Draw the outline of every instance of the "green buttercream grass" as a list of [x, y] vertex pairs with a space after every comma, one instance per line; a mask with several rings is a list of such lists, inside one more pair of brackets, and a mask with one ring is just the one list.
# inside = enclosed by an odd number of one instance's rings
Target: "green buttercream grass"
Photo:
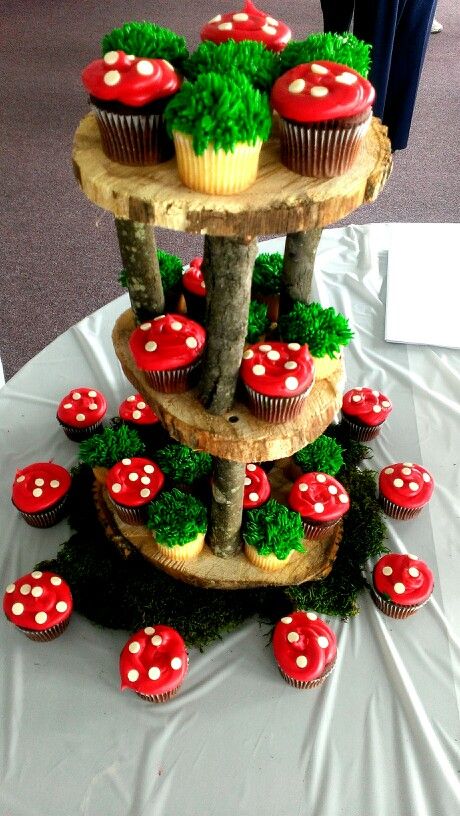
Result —
[[281, 288], [281, 284], [283, 265], [283, 257], [280, 253], [277, 252], [273, 253], [262, 253], [257, 256], [254, 265], [252, 279], [252, 290], [256, 293], [267, 295], [279, 294]]
[[264, 506], [248, 511], [243, 531], [243, 537], [246, 543], [255, 548], [261, 557], [273, 554], [280, 560], [285, 560], [292, 550], [306, 552], [303, 543], [303, 528], [300, 514], [281, 504], [274, 499], [270, 499]]
[[158, 543], [169, 547], [182, 546], [194, 540], [198, 534], [207, 532], [207, 515], [205, 506], [198, 498], [174, 488], [170, 491], [165, 491], [149, 505], [147, 527], [153, 532]]
[[193, 450], [187, 446], [177, 443], [172, 443], [162, 448], [156, 452], [156, 462], [167, 477], [168, 476], [174, 482], [191, 485], [198, 480], [210, 474], [212, 467], [212, 457], [207, 453]]
[[264, 303], [260, 303], [255, 300], [251, 300], [249, 305], [248, 324], [247, 329], [246, 342], [251, 343], [256, 343], [269, 327], [270, 321], [267, 316], [268, 306]]
[[353, 337], [353, 333], [349, 327], [348, 321], [341, 313], [336, 313], [333, 307], [324, 308], [318, 303], [305, 304], [297, 301], [289, 313], [280, 317], [279, 322], [279, 329], [282, 340], [286, 342], [296, 342], [302, 344], [308, 344], [310, 352], [313, 356], [320, 358], [327, 355], [333, 359], [340, 351], [342, 346], [347, 345]]
[[343, 466], [344, 462], [342, 447], [336, 440], [327, 436], [323, 435], [294, 454], [294, 460], [304, 473], [315, 472], [322, 472], [330, 475], [334, 477]]
[[180, 283], [182, 276], [182, 272], [183, 266], [182, 261], [179, 257], [162, 250], [158, 248], [157, 254], [162, 284], [164, 292], [167, 292], [175, 287]]
[[92, 437], [80, 443], [79, 450], [79, 461], [91, 467], [111, 467], [122, 459], [142, 455], [145, 450], [145, 446], [137, 432], [125, 425], [115, 429], [110, 427], [104, 428], [103, 432]]
[[346, 32], [342, 34], [324, 33], [312, 34], [302, 41], [291, 41], [281, 53], [280, 58], [284, 72], [301, 64], [317, 60], [326, 60], [345, 65], [354, 69], [363, 77], [367, 78], [371, 65], [371, 45], [359, 39], [351, 33]]
[[185, 39], [171, 30], [146, 21], [133, 21], [124, 23], [121, 27], [114, 29], [103, 37], [101, 44], [103, 57], [107, 52], [121, 50], [128, 54], [132, 54], [138, 57], [167, 60], [176, 68], [182, 71], [183, 66], [189, 55]]
[[198, 156], [202, 155], [208, 146], [212, 145], [215, 150], [222, 149], [226, 152], [232, 152], [238, 142], [254, 146], [259, 139], [263, 141], [268, 139], [271, 127], [271, 115], [268, 96], [256, 90], [245, 76], [239, 76], [237, 81], [231, 77], [212, 72], [198, 76], [195, 82], [185, 82], [180, 90], [167, 105], [164, 114], [167, 129], [170, 135], [175, 131], [190, 135], [193, 142], [193, 149]]
[[230, 40], [219, 45], [209, 41], [201, 43], [196, 50], [188, 59], [184, 67], [184, 75], [193, 82], [199, 75], [213, 72], [224, 75], [234, 74], [239, 76], [245, 75], [254, 87], [262, 91], [269, 91], [282, 70], [279, 54], [269, 50], [263, 43], [247, 40], [240, 42]]

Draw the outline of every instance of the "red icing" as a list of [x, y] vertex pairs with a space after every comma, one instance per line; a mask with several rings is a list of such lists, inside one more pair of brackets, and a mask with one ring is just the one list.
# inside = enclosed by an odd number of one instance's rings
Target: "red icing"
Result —
[[348, 495], [341, 483], [333, 477], [327, 474], [318, 472], [309, 472], [299, 477], [292, 486], [288, 499], [289, 506], [303, 517], [316, 522], [327, 522], [336, 521], [342, 517], [349, 509], [350, 504]]
[[417, 509], [423, 507], [431, 498], [434, 488], [434, 481], [432, 476], [426, 469], [419, 465], [407, 462], [389, 465], [382, 469], [379, 476], [379, 490], [381, 495], [398, 506], [404, 508]]
[[103, 394], [95, 389], [86, 387], [78, 387], [73, 389], [63, 398], [59, 404], [57, 412], [57, 418], [63, 423], [73, 428], [87, 428], [99, 422], [105, 416], [107, 409], [107, 403]]
[[314, 372], [314, 364], [307, 345], [301, 345], [297, 343], [286, 343], [275, 341], [269, 343], [260, 342], [251, 346], [244, 352], [240, 370], [240, 374], [244, 383], [257, 392], [268, 396], [281, 397], [293, 397], [308, 391], [313, 384]]
[[380, 558], [373, 569], [373, 579], [374, 587], [378, 594], [389, 597], [396, 604], [404, 606], [423, 603], [431, 595], [434, 582], [432, 572], [426, 564], [415, 556], [406, 554], [389, 553]]
[[188, 656], [183, 639], [175, 629], [164, 625], [157, 625], [153, 627], [148, 627], [135, 633], [127, 642], [120, 655], [120, 666], [121, 686], [122, 690], [129, 689], [145, 695], [157, 695], [169, 692], [177, 688], [182, 682], [187, 672], [188, 664]]
[[143, 397], [139, 392], [134, 395], [131, 395], [120, 404], [119, 409], [119, 417], [125, 421], [141, 425], [147, 425], [159, 423], [159, 419], [149, 405], [147, 405]]
[[172, 66], [166, 61], [162, 59], [149, 59], [141, 57], [135, 57], [131, 58], [122, 51], [105, 53], [104, 58], [93, 61], [82, 72], [82, 81], [89, 94], [97, 99], [105, 101], [114, 101], [133, 107], [141, 107], [158, 99], [172, 95], [179, 90], [181, 83], [180, 77]]
[[[206, 337], [206, 331], [201, 325], [183, 315], [173, 314], [166, 314], [158, 317], [137, 327], [132, 334], [129, 341], [130, 348], [136, 365], [142, 370], [154, 370], [161, 371], [187, 367], [203, 353]], [[145, 349], [149, 343], [152, 350]]]
[[35, 571], [21, 577], [7, 587], [3, 601], [3, 607], [6, 617], [21, 628], [36, 631], [44, 631], [66, 620], [72, 612], [73, 604], [70, 588], [64, 580], [54, 573], [48, 572]]
[[188, 269], [184, 273], [182, 279], [183, 285], [185, 289], [200, 297], [206, 297], [206, 289], [203, 274], [201, 269], [203, 258], [199, 257], [191, 259]]
[[255, 7], [251, 0], [246, 0], [241, 12], [232, 12], [220, 15], [207, 23], [203, 28], [200, 35], [202, 40], [210, 40], [218, 45], [230, 39], [237, 41], [250, 40], [264, 43], [269, 50], [280, 51], [287, 45], [291, 37], [291, 30], [284, 22], [276, 19]]
[[275, 660], [284, 673], [295, 680], [309, 682], [322, 676], [330, 664], [335, 661], [337, 650], [335, 634], [325, 622], [312, 612], [297, 611], [281, 619], [275, 627], [273, 637], [273, 647]]
[[17, 471], [12, 489], [12, 502], [18, 510], [25, 513], [39, 513], [49, 509], [59, 502], [68, 492], [71, 482], [71, 476], [65, 468], [52, 462], [34, 463]]
[[[375, 93], [373, 86], [352, 68], [325, 60], [319, 60], [294, 67], [278, 78], [272, 89], [271, 98], [272, 107], [284, 118], [300, 122], [318, 122], [349, 117], [362, 113], [373, 104]], [[337, 77], [356, 77], [356, 81], [351, 84], [337, 80]], [[316, 96], [311, 93], [311, 88], [322, 88], [324, 95]], [[316, 73], [312, 66], [319, 66], [328, 70], [326, 74]], [[295, 80], [299, 89], [293, 92], [289, 88]]]
[[106, 478], [106, 486], [112, 500], [125, 507], [140, 507], [149, 503], [163, 486], [164, 480], [163, 473], [156, 463], [149, 459], [141, 457], [134, 457], [124, 459], [114, 465], [108, 472]]
[[243, 505], [244, 509], [249, 509], [259, 507], [268, 500], [271, 490], [268, 478], [263, 468], [257, 465], [251, 463], [246, 466], [244, 490]]
[[392, 411], [392, 405], [390, 400], [383, 394], [377, 390], [366, 387], [352, 389], [346, 392], [343, 397], [342, 411], [345, 416], [353, 419], [366, 426], [377, 426], [383, 423]]

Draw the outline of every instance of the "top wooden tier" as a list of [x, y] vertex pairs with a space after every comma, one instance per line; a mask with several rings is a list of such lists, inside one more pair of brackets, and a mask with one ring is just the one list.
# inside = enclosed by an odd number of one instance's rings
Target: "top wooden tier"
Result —
[[180, 231], [222, 236], [285, 234], [329, 225], [345, 217], [360, 205], [374, 201], [388, 177], [392, 166], [391, 149], [386, 127], [377, 118], [373, 119], [358, 160], [348, 173], [330, 180], [316, 180], [300, 176], [286, 169], [279, 161], [279, 140], [276, 134], [262, 148], [257, 180], [248, 190], [234, 196], [212, 196], [194, 192], [182, 185], [177, 174], [176, 159], [154, 166], [137, 168], [116, 163], [107, 158], [102, 151], [97, 124], [93, 114], [88, 114], [81, 122], [75, 134], [73, 157], [74, 172], [83, 191], [92, 202], [109, 211], [116, 217]]

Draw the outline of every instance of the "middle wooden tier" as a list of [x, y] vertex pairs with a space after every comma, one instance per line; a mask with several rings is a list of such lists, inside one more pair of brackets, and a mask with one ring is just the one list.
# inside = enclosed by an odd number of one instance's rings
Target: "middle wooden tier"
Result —
[[344, 371], [341, 359], [328, 377], [316, 381], [298, 417], [294, 420], [282, 423], [270, 423], [256, 418], [247, 405], [236, 400], [231, 411], [222, 416], [211, 415], [199, 402], [195, 388], [180, 394], [163, 394], [153, 389], [142, 372], [135, 365], [129, 347], [129, 338], [136, 325], [131, 308], [120, 316], [116, 322], [112, 335], [115, 351], [127, 378], [142, 395], [158, 416], [166, 429], [174, 439], [196, 450], [202, 450], [220, 458], [243, 463], [276, 460], [290, 456], [323, 433], [341, 407], [344, 381]]

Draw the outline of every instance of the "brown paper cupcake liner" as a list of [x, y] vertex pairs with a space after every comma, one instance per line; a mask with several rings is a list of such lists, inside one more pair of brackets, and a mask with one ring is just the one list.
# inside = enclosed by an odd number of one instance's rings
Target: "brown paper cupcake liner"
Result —
[[304, 401], [308, 395], [310, 390], [296, 396], [290, 397], [272, 397], [261, 394], [246, 385], [246, 388], [249, 396], [251, 407], [256, 417], [263, 420], [276, 423], [290, 421], [299, 415], [302, 409]]
[[414, 518], [419, 515], [419, 514], [423, 508], [406, 508], [398, 506], [386, 498], [381, 494], [379, 494], [379, 502], [385, 514], [394, 519], [399, 520], [409, 520]]
[[38, 513], [29, 513], [21, 511], [20, 512], [25, 521], [32, 527], [44, 529], [55, 525], [65, 517], [67, 511], [68, 499], [67, 495], [53, 507], [45, 511]]
[[82, 428], [77, 428], [64, 424], [58, 417], [58, 421], [67, 437], [72, 441], [80, 442], [86, 440], [96, 433], [99, 433], [102, 429], [102, 420], [90, 426]]
[[139, 507], [129, 507], [118, 504], [109, 496], [108, 498], [113, 509], [121, 520], [127, 524], [135, 526], [139, 526], [145, 524], [147, 517], [147, 509], [148, 503]]
[[107, 157], [117, 162], [136, 166], [153, 165], [166, 161], [174, 155], [174, 146], [166, 131], [162, 114], [137, 115], [128, 115], [102, 110], [93, 105], [91, 109], [95, 112], [100, 133], [103, 151]]
[[309, 689], [314, 688], [322, 684], [332, 672], [335, 666], [336, 658], [325, 668], [325, 672], [318, 678], [308, 681], [299, 681], [289, 676], [279, 667], [279, 671], [286, 682], [293, 687], [300, 689]]
[[419, 604], [409, 605], [399, 605], [387, 600], [382, 597], [374, 590], [371, 591], [371, 596], [376, 606], [386, 615], [394, 619], [404, 619], [414, 614], [428, 602], [429, 598], [428, 598], [423, 602]]
[[306, 176], [317, 178], [332, 178], [348, 171], [357, 157], [363, 140], [371, 122], [371, 114], [365, 121], [350, 127], [329, 127], [327, 122], [316, 125], [308, 125], [280, 119], [281, 128], [280, 132], [281, 140], [281, 162], [293, 172]]
[[144, 694], [140, 692], [136, 692], [137, 696], [146, 701], [154, 703], [162, 703], [166, 702], [176, 695], [181, 687], [182, 683], [180, 685], [171, 691], [160, 694], [154, 695], [150, 695]]
[[315, 524], [305, 519], [302, 519], [305, 536], [308, 539], [317, 541], [325, 539], [330, 533], [335, 526], [339, 523], [340, 518], [330, 523]]
[[368, 426], [354, 422], [342, 414], [342, 423], [354, 440], [360, 442], [364, 442], [369, 441], [377, 437], [384, 423], [374, 426]]
[[39, 631], [27, 629], [20, 627], [16, 627], [22, 632], [31, 640], [39, 642], [45, 642], [53, 640], [60, 636], [64, 632], [68, 625], [70, 620], [70, 614], [69, 617], [58, 624], [45, 630]]
[[144, 374], [148, 382], [152, 385], [154, 389], [163, 393], [181, 393], [192, 387], [194, 382], [194, 376], [201, 363], [201, 356], [197, 361], [185, 367], [162, 371], [144, 370]]

